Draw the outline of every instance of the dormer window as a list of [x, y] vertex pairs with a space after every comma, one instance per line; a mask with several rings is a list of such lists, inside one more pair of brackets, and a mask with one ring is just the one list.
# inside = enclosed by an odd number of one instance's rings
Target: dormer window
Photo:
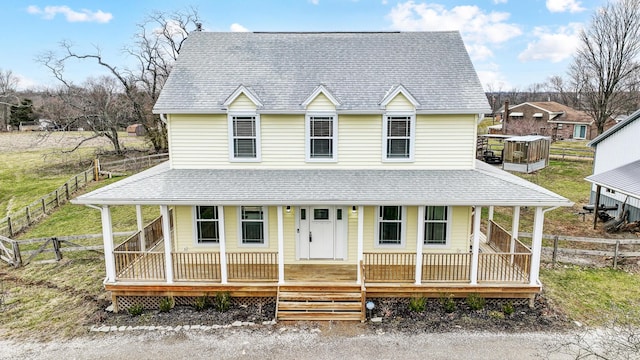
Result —
[[260, 126], [259, 115], [255, 114], [229, 114], [230, 144], [230, 157], [231, 161], [260, 161]]
[[337, 137], [337, 116], [334, 114], [309, 114], [306, 116], [307, 130], [307, 135], [306, 139], [307, 143], [307, 161], [336, 161]]
[[384, 140], [384, 159], [388, 161], [412, 161], [415, 144], [415, 115], [411, 114], [388, 114], [384, 116], [383, 136]]

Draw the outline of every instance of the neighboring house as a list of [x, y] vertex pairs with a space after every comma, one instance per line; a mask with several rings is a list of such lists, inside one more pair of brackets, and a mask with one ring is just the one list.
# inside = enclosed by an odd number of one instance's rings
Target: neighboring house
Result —
[[[502, 132], [509, 135], [537, 135], [550, 136], [554, 140], [576, 139], [580, 140], [585, 139], [591, 140], [597, 136], [597, 128], [592, 118], [586, 112], [574, 109], [556, 102], [549, 101], [547, 102], [527, 102], [515, 105], [509, 106], [509, 116], [505, 127], [504, 120], [498, 129], [506, 128], [506, 132]], [[616, 123], [613, 119], [606, 124], [605, 129], [607, 129]], [[504, 114], [504, 107], [498, 117], [502, 121]], [[496, 132], [495, 125], [492, 132]]]
[[618, 205], [618, 209], [622, 210], [622, 205], [625, 204], [625, 210], [629, 211], [629, 221], [635, 221], [640, 220], [640, 146], [636, 146], [640, 132], [640, 109], [587, 144], [595, 149], [593, 173], [585, 179], [593, 184], [590, 199], [591, 204], [610, 206]]
[[[106, 269], [105, 289], [111, 291], [116, 310], [140, 302], [156, 307], [161, 296], [172, 296], [184, 304], [187, 298], [228, 290], [237, 302], [245, 297], [277, 300], [278, 319], [362, 319], [364, 300], [383, 297], [436, 296], [452, 294], [460, 298], [472, 292], [491, 298], [531, 299], [540, 291], [539, 270], [544, 212], [556, 207], [573, 205], [568, 199], [475, 159], [477, 124], [490, 109], [459, 32], [307, 33], [218, 33], [194, 32], [189, 37], [153, 110], [167, 121], [170, 160], [164, 164], [74, 199], [73, 203], [99, 207], [102, 213]], [[125, 205], [158, 205], [162, 221], [114, 248], [110, 208]], [[480, 230], [482, 207], [487, 207], [490, 221], [494, 205], [514, 208], [513, 233], [517, 234], [520, 207], [527, 207], [534, 216], [532, 250], [491, 223], [488, 242]]]

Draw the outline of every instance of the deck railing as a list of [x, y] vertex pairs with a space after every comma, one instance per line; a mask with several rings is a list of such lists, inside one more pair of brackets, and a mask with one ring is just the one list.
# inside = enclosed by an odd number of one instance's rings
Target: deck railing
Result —
[[416, 253], [363, 253], [365, 276], [368, 282], [410, 282], [415, 281], [415, 263]]
[[520, 282], [524, 283], [529, 281], [529, 274], [531, 254], [489, 253], [479, 253], [478, 282]]
[[[163, 241], [162, 222], [162, 217], [160, 216], [143, 228], [145, 246], [143, 251], [141, 239], [141, 231], [136, 232], [119, 245], [115, 247], [114, 251], [116, 278], [123, 278], [123, 276], [129, 279], [136, 279], [129, 273], [130, 268], [141, 265], [136, 265], [142, 256], [153, 250], [157, 245]], [[148, 277], [139, 278], [144, 280], [153, 279], [164, 279], [164, 263], [162, 266], [162, 276], [158, 275], [159, 270], [155, 268], [149, 270]], [[158, 253], [153, 253], [148, 260], [152, 262], [156, 260]], [[173, 228], [172, 217], [172, 209], [169, 213], [171, 230]], [[146, 276], [140, 273], [140, 269], [130, 269], [141, 276]]]
[[466, 282], [470, 281], [470, 272], [471, 254], [467, 253], [423, 253], [422, 281], [429, 282]]
[[144, 253], [143, 257], [140, 252], [126, 251], [114, 252], [116, 271], [116, 280], [165, 280], [165, 258], [164, 253], [158, 252], [152, 252]]
[[[508, 253], [510, 252], [511, 240], [511, 234], [499, 225], [493, 221], [490, 221], [490, 237], [491, 238], [487, 239], [488, 243], [498, 250], [499, 252]], [[514, 249], [514, 253], [531, 253], [531, 249], [525, 245], [517, 239], [515, 239]]]
[[200, 253], [180, 252], [174, 252], [172, 254], [174, 277], [176, 281], [221, 281], [220, 262], [220, 254], [217, 252], [204, 252]]
[[239, 252], [237, 253], [227, 253], [227, 272], [229, 281], [278, 281], [278, 254], [275, 252]]

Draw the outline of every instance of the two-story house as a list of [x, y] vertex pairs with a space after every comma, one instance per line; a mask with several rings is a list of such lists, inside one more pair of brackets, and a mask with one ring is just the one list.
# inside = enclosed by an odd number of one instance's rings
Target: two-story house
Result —
[[[164, 164], [74, 199], [74, 203], [96, 206], [102, 212], [106, 270], [105, 288], [111, 292], [117, 310], [138, 301], [153, 307], [161, 296], [172, 296], [183, 302], [194, 296], [228, 290], [237, 302], [246, 296], [277, 300], [277, 318], [362, 318], [365, 298], [454, 295], [461, 297], [474, 292], [486, 297], [531, 299], [542, 287], [538, 279], [544, 212], [559, 206], [571, 206], [570, 200], [474, 159], [478, 123], [490, 109], [459, 32], [259, 33], [218, 33], [192, 32], [153, 110], [166, 121], [171, 159]], [[154, 205], [160, 207], [161, 221], [114, 247], [110, 208], [121, 205]], [[517, 234], [521, 206], [535, 214], [532, 245], [526, 246], [491, 221], [494, 206], [513, 207], [512, 234]], [[481, 231], [482, 208], [488, 208], [488, 239]]]

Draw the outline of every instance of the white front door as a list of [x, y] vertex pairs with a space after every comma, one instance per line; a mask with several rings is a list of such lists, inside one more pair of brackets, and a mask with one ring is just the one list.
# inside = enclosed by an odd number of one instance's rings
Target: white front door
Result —
[[326, 206], [320, 207], [311, 207], [309, 210], [309, 259], [334, 259], [334, 242], [335, 238], [334, 221], [334, 208]]

